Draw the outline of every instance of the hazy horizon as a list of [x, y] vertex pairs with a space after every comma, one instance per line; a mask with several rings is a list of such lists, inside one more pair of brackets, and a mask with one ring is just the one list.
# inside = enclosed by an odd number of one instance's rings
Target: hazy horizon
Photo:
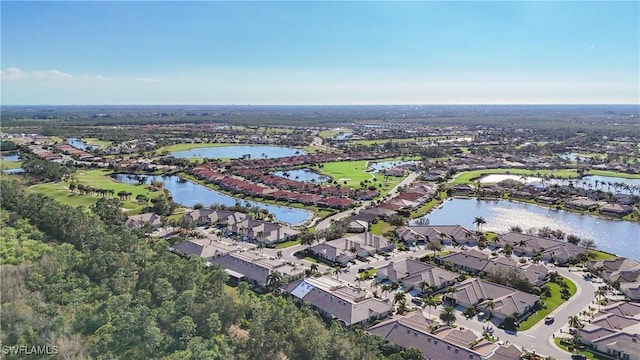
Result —
[[1, 20], [2, 104], [45, 105], [221, 104], [284, 105], [406, 105], [637, 104], [640, 98], [640, 2], [627, 2], [319, 2], [2, 2]]

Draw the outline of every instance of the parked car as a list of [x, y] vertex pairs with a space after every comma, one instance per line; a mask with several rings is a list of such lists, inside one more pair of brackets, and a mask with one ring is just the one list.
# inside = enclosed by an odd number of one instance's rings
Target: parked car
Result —
[[587, 360], [586, 356], [581, 354], [572, 354], [571, 357], [572, 360]]
[[553, 316], [549, 316], [545, 317], [545, 324], [549, 324], [553, 323], [555, 319], [554, 318]]
[[411, 302], [417, 305], [422, 307], [423, 303], [421, 299], [417, 297], [412, 298]]

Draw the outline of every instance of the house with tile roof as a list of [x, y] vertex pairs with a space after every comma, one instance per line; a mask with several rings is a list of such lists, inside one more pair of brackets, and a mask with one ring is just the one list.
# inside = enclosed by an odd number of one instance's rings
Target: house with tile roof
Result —
[[[483, 311], [492, 313], [494, 317], [504, 320], [507, 316], [513, 315], [520, 319], [526, 318], [535, 307], [539, 300], [538, 296], [524, 292], [505, 286], [493, 283], [476, 278], [471, 278], [455, 285], [454, 284], [455, 292], [445, 294], [444, 299], [455, 304], [465, 307], [476, 306]], [[495, 309], [490, 309], [486, 306], [491, 301], [495, 305]]]
[[382, 319], [390, 315], [393, 306], [389, 301], [385, 301], [375, 298], [364, 289], [347, 285], [339, 280], [327, 277], [299, 279], [283, 287], [285, 291], [291, 295], [294, 300], [303, 303], [308, 304], [326, 317], [337, 321], [348, 327], [356, 325], [365, 325], [375, 320]]
[[416, 290], [421, 292], [420, 284], [423, 282], [429, 285], [433, 291], [453, 285], [460, 276], [460, 274], [456, 273], [428, 264], [412, 259], [405, 259], [398, 261], [392, 261], [377, 271], [375, 277], [378, 282], [388, 280], [394, 282], [400, 283], [406, 291]]

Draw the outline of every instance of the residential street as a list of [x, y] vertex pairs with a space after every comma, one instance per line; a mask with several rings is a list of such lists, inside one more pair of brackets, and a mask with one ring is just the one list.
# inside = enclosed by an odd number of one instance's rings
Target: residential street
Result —
[[[576, 294], [569, 300], [556, 309], [549, 315], [555, 316], [555, 321], [551, 324], [547, 325], [542, 321], [532, 327], [531, 329], [513, 334], [508, 334], [503, 330], [498, 328], [499, 321], [493, 322], [494, 335], [503, 341], [508, 341], [524, 349], [531, 351], [560, 360], [569, 358], [569, 354], [556, 346], [553, 342], [553, 334], [560, 335], [560, 328], [567, 329], [567, 321], [569, 316], [577, 315], [581, 311], [591, 304], [594, 299], [593, 294], [597, 287], [591, 282], [584, 280], [580, 273], [569, 272], [566, 268], [558, 268], [550, 267], [550, 270], [555, 271], [568, 278], [576, 284], [577, 288]], [[471, 329], [481, 334], [486, 323], [479, 322], [476, 317], [467, 320], [462, 313], [458, 311], [456, 323], [463, 327]], [[441, 308], [431, 309], [431, 317], [437, 318]], [[428, 317], [428, 309], [424, 309], [423, 313], [425, 317]], [[461, 311], [465, 309], [457, 309]]]

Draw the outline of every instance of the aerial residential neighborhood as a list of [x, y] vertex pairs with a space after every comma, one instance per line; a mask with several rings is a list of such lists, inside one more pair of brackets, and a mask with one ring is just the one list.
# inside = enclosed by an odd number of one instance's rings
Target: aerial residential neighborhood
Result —
[[8, 1], [0, 2], [0, 359], [305, 360], [640, 360], [640, 1], [563, 1]]

